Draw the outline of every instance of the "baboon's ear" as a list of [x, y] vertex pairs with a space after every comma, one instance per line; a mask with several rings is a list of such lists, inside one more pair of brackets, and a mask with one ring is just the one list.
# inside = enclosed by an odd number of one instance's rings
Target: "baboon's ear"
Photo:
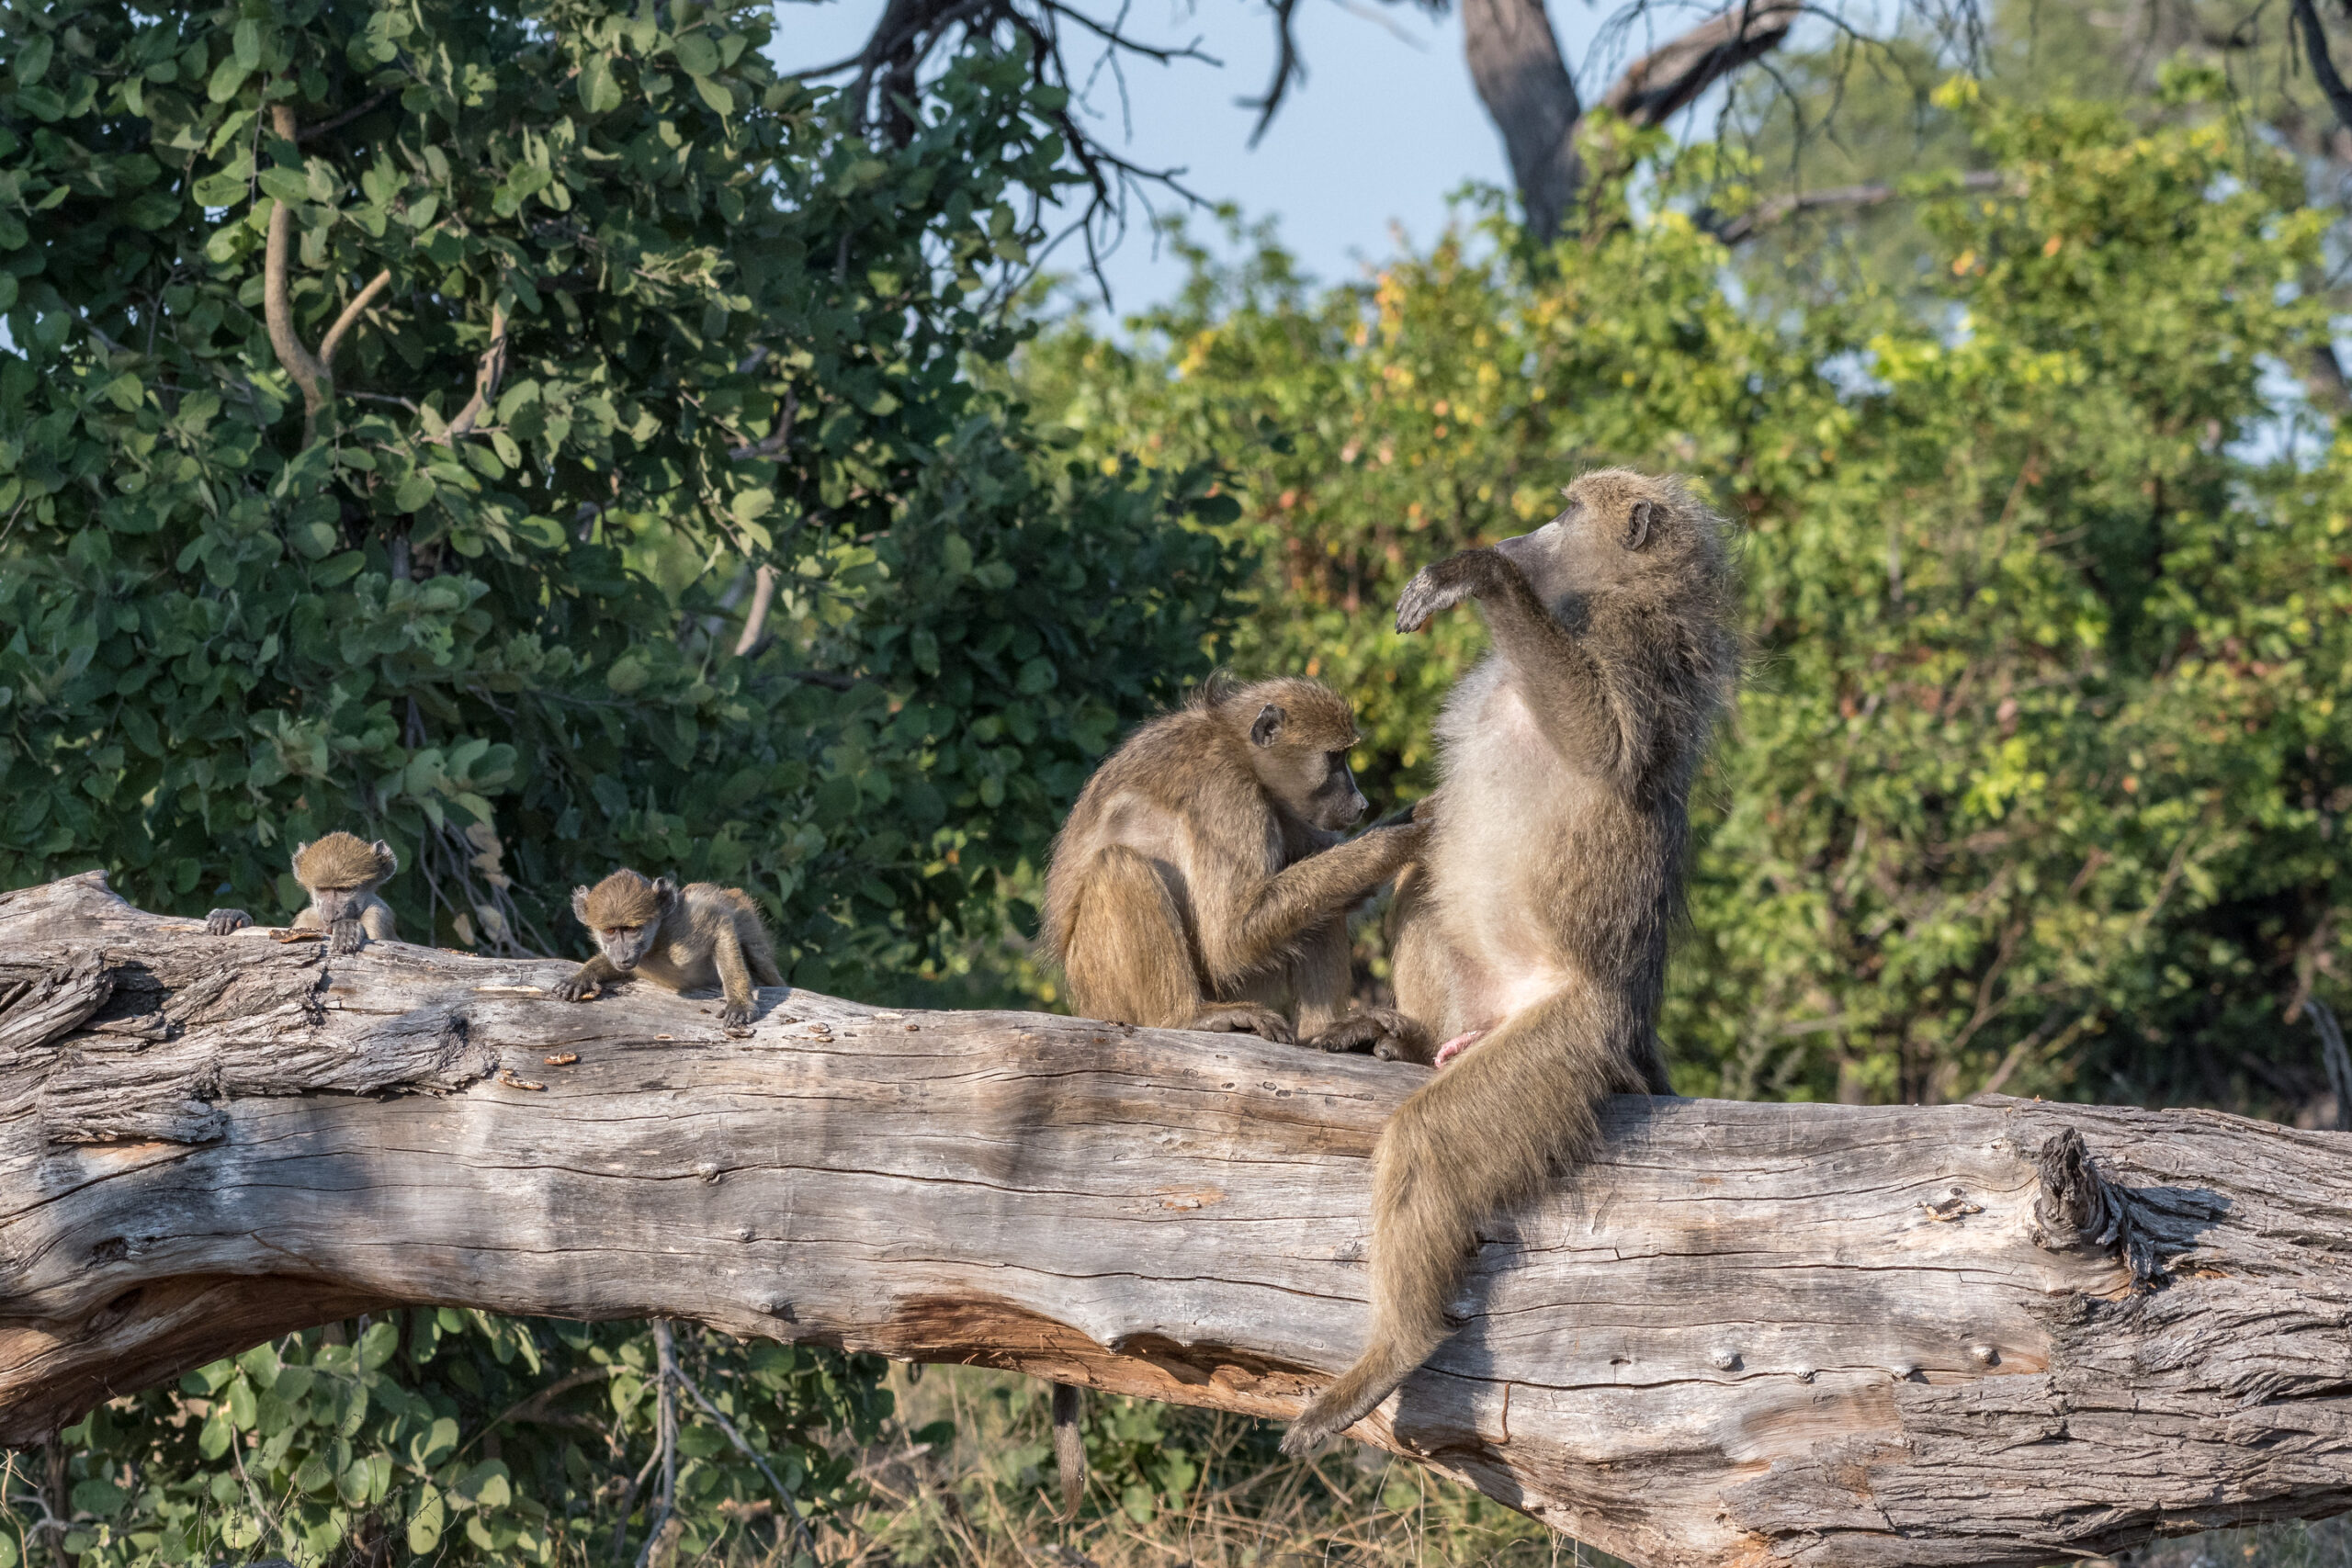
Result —
[[664, 915], [676, 906], [679, 897], [678, 886], [672, 877], [665, 875], [655, 881], [654, 889], [659, 908]]
[[379, 866], [379, 879], [388, 879], [396, 873], [399, 867], [399, 863], [396, 853], [385, 840], [378, 840], [371, 846]]
[[571, 899], [571, 908], [576, 919], [583, 925], [592, 925], [587, 908], [590, 890], [586, 886], [575, 886]]
[[313, 841], [306, 840], [298, 842], [295, 846], [289, 858], [293, 861], [299, 861], [310, 849]]
[[1276, 737], [1286, 716], [1285, 711], [1277, 705], [1269, 703], [1263, 706], [1252, 724], [1250, 734], [1252, 744], [1261, 748], [1271, 745]]
[[1656, 502], [1644, 500], [1635, 502], [1630, 513], [1623, 542], [1628, 550], [1640, 550], [1648, 541], [1658, 509]]

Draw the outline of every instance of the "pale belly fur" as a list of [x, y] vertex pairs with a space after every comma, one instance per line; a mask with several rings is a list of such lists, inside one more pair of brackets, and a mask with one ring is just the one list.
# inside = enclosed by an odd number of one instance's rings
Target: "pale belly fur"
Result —
[[1467, 676], [1450, 701], [1438, 727], [1443, 759], [1441, 807], [1430, 892], [1463, 963], [1448, 1027], [1453, 1031], [1491, 1028], [1519, 1010], [1556, 992], [1574, 976], [1560, 962], [1555, 920], [1549, 917], [1560, 895], [1555, 848], [1575, 832], [1590, 796], [1534, 724], [1532, 716], [1492, 659]]

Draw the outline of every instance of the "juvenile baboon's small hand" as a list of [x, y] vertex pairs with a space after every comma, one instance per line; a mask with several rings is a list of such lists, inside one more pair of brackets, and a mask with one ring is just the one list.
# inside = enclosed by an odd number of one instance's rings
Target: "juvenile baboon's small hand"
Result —
[[249, 915], [242, 909], [231, 908], [216, 908], [209, 912], [206, 919], [207, 933], [216, 936], [224, 936], [249, 926], [253, 923]]
[[1399, 633], [1418, 632], [1437, 614], [1474, 597], [1482, 591], [1504, 562], [1490, 549], [1464, 550], [1424, 568], [1409, 581], [1398, 602], [1395, 626]]
[[1411, 816], [1412, 824], [1423, 829], [1432, 829], [1440, 819], [1442, 792], [1425, 796], [1413, 807]]
[[552, 993], [558, 999], [569, 1002], [578, 1002], [589, 999], [600, 994], [601, 988], [597, 982], [584, 973], [576, 973], [556, 986]]
[[335, 920], [330, 929], [329, 952], [336, 955], [345, 955], [357, 952], [366, 943], [367, 938], [357, 919]]
[[729, 1001], [723, 1007], [720, 1017], [723, 1028], [729, 1033], [749, 1033], [755, 1015], [752, 1004]]

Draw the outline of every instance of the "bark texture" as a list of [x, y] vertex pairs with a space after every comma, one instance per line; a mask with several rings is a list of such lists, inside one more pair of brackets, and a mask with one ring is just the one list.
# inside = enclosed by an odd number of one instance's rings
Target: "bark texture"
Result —
[[[729, 1331], [1011, 1368], [1057, 1381], [1279, 1417], [1352, 1355], [1363, 1328], [1370, 1152], [1383, 1118], [1428, 1070], [1268, 1044], [1024, 1014], [899, 1014], [774, 987], [749, 1038], [721, 1032], [717, 1003], [625, 987], [582, 1005], [546, 994], [571, 967], [379, 942], [346, 959], [257, 928], [225, 938], [129, 908], [96, 874], [0, 896], [0, 1441], [31, 1444], [94, 1403], [292, 1328], [399, 1303], [441, 1303], [578, 1318], [676, 1315]], [[1609, 1108], [1603, 1155], [1490, 1234], [1457, 1305], [1464, 1327], [1359, 1433], [1642, 1564], [2022, 1564], [2118, 1551], [2153, 1534], [2352, 1507], [2352, 1135], [2296, 1132], [2225, 1116], [2015, 1102], [1917, 1110], [1623, 1100]]]

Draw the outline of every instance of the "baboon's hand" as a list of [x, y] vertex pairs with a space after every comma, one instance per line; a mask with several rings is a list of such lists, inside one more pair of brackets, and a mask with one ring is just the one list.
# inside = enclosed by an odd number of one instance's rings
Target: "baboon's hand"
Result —
[[366, 943], [367, 938], [358, 920], [355, 919], [335, 920], [331, 927], [329, 941], [329, 953], [337, 955], [345, 955], [357, 952]]
[[1307, 1044], [1331, 1053], [1369, 1054], [1380, 1060], [1426, 1063], [1429, 1059], [1429, 1036], [1426, 1029], [1408, 1015], [1391, 1009], [1372, 1009], [1339, 1021], [1308, 1041]]
[[749, 1033], [755, 1013], [752, 1003], [729, 1000], [724, 1005], [720, 1016], [723, 1029], [731, 1033]]
[[1426, 829], [1432, 829], [1440, 819], [1442, 792], [1425, 796], [1411, 808], [1411, 822], [1417, 826]]
[[216, 908], [209, 912], [206, 919], [207, 933], [216, 936], [224, 936], [249, 926], [253, 923], [249, 915], [242, 909], [231, 908]]
[[1507, 564], [1490, 548], [1464, 550], [1422, 569], [1408, 584], [1398, 602], [1395, 626], [1399, 633], [1418, 632], [1437, 614], [1466, 601], [1483, 592]]
[[600, 994], [602, 987], [582, 969], [556, 986], [552, 993], [558, 999], [569, 1002], [578, 1002], [589, 999]]
[[1256, 1034], [1275, 1043], [1295, 1043], [1295, 1033], [1286, 1020], [1272, 1010], [1253, 1004], [1220, 1004], [1202, 1013], [1185, 1026], [1191, 1030], [1219, 1032], [1244, 1032]]

